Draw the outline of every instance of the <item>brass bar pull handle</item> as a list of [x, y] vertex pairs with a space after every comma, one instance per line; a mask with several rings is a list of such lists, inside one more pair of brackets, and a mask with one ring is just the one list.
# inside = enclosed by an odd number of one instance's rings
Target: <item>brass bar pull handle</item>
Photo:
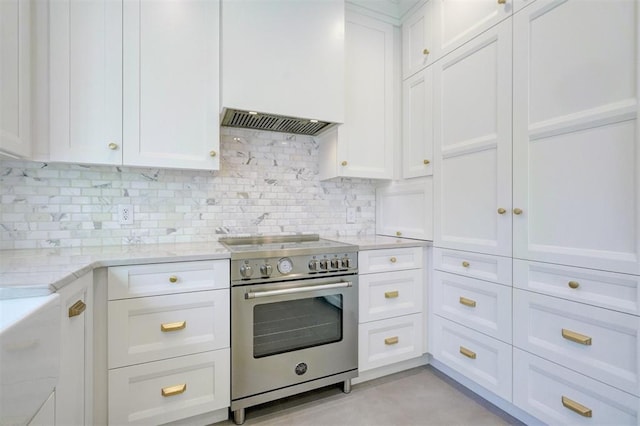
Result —
[[588, 336], [569, 330], [562, 328], [562, 337], [566, 339], [580, 344], [587, 345], [592, 345], [592, 338]]
[[161, 393], [163, 397], [168, 397], [178, 395], [183, 393], [187, 390], [186, 389], [187, 386], [185, 382], [184, 384], [166, 387], [161, 389]]
[[471, 359], [476, 359], [477, 356], [476, 353], [462, 346], [460, 346], [459, 351], [461, 354]]
[[576, 289], [578, 288], [580, 284], [576, 281], [570, 281], [569, 280], [568, 285], [571, 289]]
[[386, 338], [384, 340], [385, 345], [393, 345], [398, 343], [399, 342], [399, 338], [396, 336], [392, 337]]
[[498, 4], [506, 4], [506, 0], [498, 0]]
[[186, 328], [186, 321], [179, 321], [181, 322], [165, 323], [161, 324], [161, 328], [160, 326], [162, 332], [167, 332], [178, 331]]
[[390, 259], [391, 264], [392, 263], [396, 263], [397, 262], [397, 258], [394, 256], [393, 255]]
[[68, 314], [69, 318], [77, 316], [83, 313], [86, 309], [86, 304], [81, 300], [76, 301], [70, 308], [69, 306]]
[[460, 298], [459, 296], [459, 303], [466, 306], [471, 307], [476, 307], [476, 301], [471, 299], [466, 298], [461, 296]]
[[562, 402], [563, 406], [571, 410], [584, 417], [592, 418], [592, 410], [585, 406], [562, 395]]
[[178, 281], [178, 277], [174, 275], [172, 275], [169, 277], [169, 281], [172, 283], [176, 283]]
[[384, 294], [385, 298], [389, 299], [390, 298], [396, 298], [399, 296], [399, 292], [396, 290], [397, 291], [393, 291], [385, 292]]

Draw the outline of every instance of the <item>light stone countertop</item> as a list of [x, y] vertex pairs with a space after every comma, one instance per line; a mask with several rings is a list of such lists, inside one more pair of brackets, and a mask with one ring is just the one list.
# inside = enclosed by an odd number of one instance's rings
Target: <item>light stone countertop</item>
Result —
[[[103, 267], [141, 264], [224, 259], [230, 258], [230, 253], [225, 247], [216, 241], [211, 242], [130, 245], [97, 247], [44, 249], [4, 250], [0, 252], [0, 299], [44, 296], [57, 291], [71, 282], [96, 268]], [[373, 235], [365, 237], [322, 237], [332, 240], [357, 245], [360, 250], [380, 249], [404, 247], [423, 247], [432, 245], [430, 241], [416, 240]]]

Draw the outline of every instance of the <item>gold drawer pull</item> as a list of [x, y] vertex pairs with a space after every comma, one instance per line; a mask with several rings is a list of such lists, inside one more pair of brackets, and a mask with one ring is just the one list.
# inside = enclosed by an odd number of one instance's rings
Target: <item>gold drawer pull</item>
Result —
[[393, 291], [385, 292], [384, 294], [386, 299], [387, 298], [396, 298], [399, 296], [399, 292], [396, 290], [397, 291]]
[[471, 359], [476, 359], [477, 356], [476, 353], [462, 346], [460, 346], [459, 352], [463, 355]]
[[81, 300], [76, 301], [70, 308], [69, 306], [68, 314], [69, 318], [77, 316], [83, 313], [86, 309], [86, 304]]
[[463, 267], [468, 268], [470, 265], [470, 263], [466, 261], [463, 261], [462, 264]]
[[161, 328], [160, 326], [162, 332], [169, 332], [181, 330], [186, 328], [186, 321], [179, 321], [181, 322], [165, 323], [161, 324]]
[[187, 386], [185, 382], [184, 384], [166, 387], [161, 389], [161, 393], [163, 397], [168, 397], [178, 395], [183, 393], [187, 390], [186, 389]]
[[471, 299], [466, 298], [461, 296], [459, 299], [459, 303], [466, 306], [471, 307], [476, 307], [476, 301]]
[[562, 396], [562, 402], [563, 406], [575, 412], [584, 417], [592, 418], [592, 410], [587, 407], [564, 396]]
[[568, 285], [571, 289], [576, 289], [578, 288], [580, 284], [576, 281], [570, 281], [569, 280]]
[[169, 277], [169, 281], [172, 283], [176, 283], [178, 281], [178, 277], [174, 275], [172, 275]]
[[386, 338], [384, 340], [385, 345], [393, 345], [398, 343], [399, 342], [399, 338], [396, 336], [392, 337]]
[[569, 330], [565, 329], [562, 329], [562, 337], [566, 339], [580, 344], [587, 345], [591, 345], [592, 343], [592, 338], [588, 336]]
[[390, 262], [392, 263], [396, 263], [397, 262], [397, 258], [394, 256], [390, 258]]

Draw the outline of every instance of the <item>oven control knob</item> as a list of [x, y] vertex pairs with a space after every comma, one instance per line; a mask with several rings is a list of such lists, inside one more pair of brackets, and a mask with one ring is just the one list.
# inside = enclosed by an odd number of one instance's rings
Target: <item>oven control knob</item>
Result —
[[240, 268], [240, 273], [243, 278], [249, 278], [251, 277], [253, 273], [253, 269], [250, 265], [246, 264], [243, 264]]
[[331, 268], [334, 269], [339, 269], [342, 267], [342, 263], [341, 259], [335, 258], [331, 260]]
[[309, 270], [314, 271], [318, 271], [320, 268], [320, 261], [318, 260], [311, 260], [309, 263]]
[[342, 263], [345, 268], [352, 268], [352, 259], [348, 257], [344, 257], [346, 258], [342, 259]]
[[329, 262], [328, 259], [322, 259], [320, 262], [320, 269], [325, 270], [327, 270], [329, 266]]
[[262, 276], [267, 277], [269, 277], [272, 273], [272, 266], [269, 264], [264, 264], [260, 266], [260, 269]]

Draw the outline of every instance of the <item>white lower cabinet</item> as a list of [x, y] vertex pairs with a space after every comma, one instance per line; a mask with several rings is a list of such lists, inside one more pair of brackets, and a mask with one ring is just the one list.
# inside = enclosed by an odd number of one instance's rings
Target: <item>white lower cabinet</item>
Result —
[[359, 343], [359, 371], [365, 371], [422, 356], [423, 338], [423, 314], [414, 314], [360, 324], [358, 337]]
[[430, 326], [432, 336], [431, 352], [434, 358], [495, 394], [508, 401], [512, 401], [512, 346], [508, 344], [433, 314]]
[[513, 391], [513, 403], [547, 424], [606, 425], [639, 425], [640, 399], [627, 393], [548, 361], [524, 351], [514, 348], [513, 355], [514, 386]]

